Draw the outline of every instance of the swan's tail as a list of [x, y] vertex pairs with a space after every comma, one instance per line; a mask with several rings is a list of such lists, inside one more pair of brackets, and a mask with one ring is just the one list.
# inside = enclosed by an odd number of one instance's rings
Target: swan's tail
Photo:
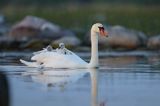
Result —
[[20, 59], [20, 62], [30, 67], [39, 67], [39, 64], [36, 62], [30, 62]]

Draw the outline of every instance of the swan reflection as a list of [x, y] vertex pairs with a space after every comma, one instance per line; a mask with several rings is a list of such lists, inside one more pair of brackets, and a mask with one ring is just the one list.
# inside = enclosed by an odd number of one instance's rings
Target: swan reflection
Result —
[[97, 69], [93, 69], [91, 70], [90, 71], [91, 85], [91, 102], [92, 106], [98, 106], [98, 95], [97, 97], [98, 93], [98, 86], [97, 85], [98, 81], [98, 77], [97, 73], [98, 75], [98, 70]]
[[69, 70], [63, 69], [65, 70], [59, 69], [37, 69], [33, 70], [28, 70], [21, 75], [30, 77], [33, 82], [39, 83], [44, 85], [48, 87], [63, 87], [64, 89], [65, 85], [70, 84], [76, 83], [76, 82], [86, 74], [88, 73], [88, 71], [78, 70], [73, 70], [75, 69]]
[[[84, 78], [86, 74], [87, 75], [91, 76], [90, 77], [89, 79], [91, 80], [91, 98], [91, 106], [98, 106], [98, 86], [97, 87], [98, 81], [98, 70], [96, 69], [69, 69], [71, 70], [66, 69], [62, 70], [63, 69], [45, 69], [41, 70], [37, 69], [38, 70], [31, 70], [27, 71], [22, 74], [23, 76], [27, 76], [31, 78], [33, 82], [40, 83], [43, 85], [45, 85], [50, 88], [53, 87], [59, 87], [60, 89], [64, 88], [63, 89], [67, 88], [67, 85], [71, 85], [78, 82], [79, 80]], [[99, 105], [100, 106], [101, 106], [101, 104]]]

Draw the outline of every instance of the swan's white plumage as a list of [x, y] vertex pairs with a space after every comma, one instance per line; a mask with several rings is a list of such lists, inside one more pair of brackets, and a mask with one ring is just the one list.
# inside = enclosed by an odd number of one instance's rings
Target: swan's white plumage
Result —
[[[42, 51], [35, 52], [33, 57], [30, 59], [36, 62], [29, 62], [22, 60], [20, 60], [22, 63], [30, 67], [44, 67], [61, 68], [94, 68], [98, 67], [99, 63], [98, 58], [98, 35], [106, 36], [107, 34], [104, 30], [103, 24], [97, 23], [93, 25], [91, 29], [91, 51], [91, 58], [90, 63], [88, 63], [83, 60], [78, 56], [64, 47], [62, 47], [58, 50], [53, 50], [49, 48], [49, 50], [48, 51], [48, 47], [43, 49]], [[60, 49], [60, 53], [59, 51]]]
[[43, 52], [32, 57], [31, 60], [38, 61], [36, 62], [42, 63], [43, 66], [46, 67], [62, 68], [74, 68], [79, 67], [80, 69], [83, 65], [83, 68], [86, 64], [87, 66], [87, 63], [79, 57], [73, 53], [68, 55], [64, 54], [60, 54], [56, 52], [52, 52], [48, 51], [49, 52]]

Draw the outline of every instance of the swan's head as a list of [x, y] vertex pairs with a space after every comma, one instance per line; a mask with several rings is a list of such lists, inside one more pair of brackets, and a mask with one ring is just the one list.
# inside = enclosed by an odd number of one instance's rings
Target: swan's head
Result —
[[64, 43], [60, 43], [59, 46], [60, 50], [61, 49], [65, 48], [65, 44]]
[[108, 33], [105, 29], [103, 25], [101, 23], [97, 23], [93, 25], [91, 29], [91, 31], [92, 31], [99, 34], [99, 35], [103, 36], [108, 37]]

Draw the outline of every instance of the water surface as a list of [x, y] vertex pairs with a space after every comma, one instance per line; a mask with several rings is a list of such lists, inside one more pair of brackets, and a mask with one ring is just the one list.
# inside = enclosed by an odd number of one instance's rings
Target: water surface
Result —
[[[19, 58], [26, 58], [30, 57], [24, 53], [1, 53], [0, 62], [0, 71], [2, 71], [6, 74], [9, 81], [10, 88], [11, 106], [160, 106], [160, 56], [156, 53], [147, 53], [143, 55], [143, 52], [134, 52], [130, 53], [115, 53], [104, 55], [106, 53], [101, 53], [100, 60], [100, 69], [55, 69], [47, 68], [43, 69], [33, 68], [29, 68], [18, 62]], [[84, 53], [79, 53], [79, 55], [87, 61], [89, 61], [89, 55]]]

